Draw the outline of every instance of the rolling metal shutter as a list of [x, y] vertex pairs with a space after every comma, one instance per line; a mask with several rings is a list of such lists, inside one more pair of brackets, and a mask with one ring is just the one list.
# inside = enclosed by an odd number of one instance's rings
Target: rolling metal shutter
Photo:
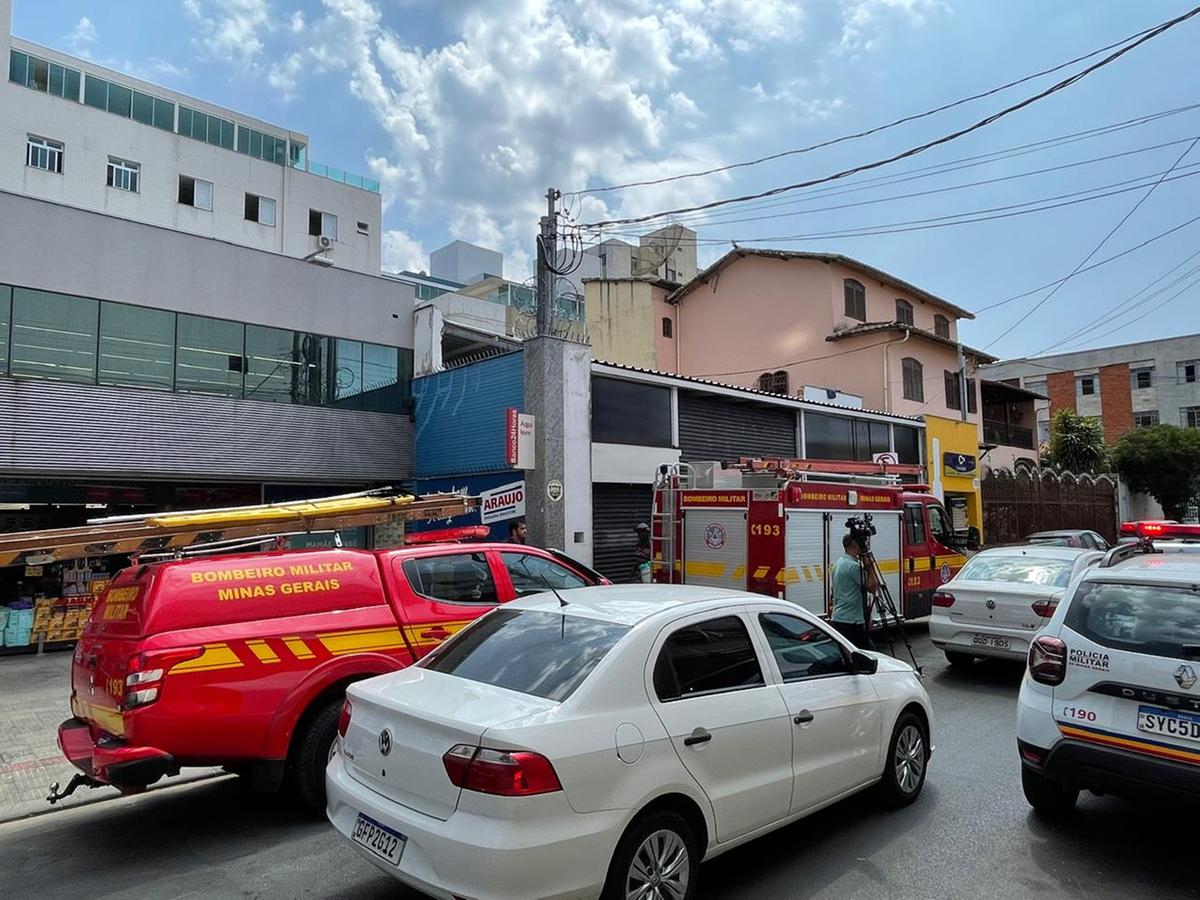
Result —
[[688, 508], [684, 512], [684, 579], [686, 583], [742, 590], [746, 590], [746, 563], [748, 550], [747, 513], [746, 509], [725, 509]]
[[796, 445], [796, 418], [793, 410], [748, 402], [738, 402], [703, 394], [681, 391], [679, 395], [679, 440], [683, 460], [731, 460], [743, 456], [770, 456], [790, 458], [798, 456]]
[[597, 483], [592, 486], [593, 498], [593, 567], [616, 583], [628, 583], [633, 581], [636, 541], [635, 526], [640, 523], [651, 524], [652, 486], [644, 484], [623, 484]]
[[[788, 510], [786, 514], [785, 561], [786, 599], [817, 615], [827, 615], [828, 578], [827, 565], [829, 561], [826, 556], [827, 528], [823, 512], [814, 510]], [[840, 556], [840, 543], [837, 551]]]

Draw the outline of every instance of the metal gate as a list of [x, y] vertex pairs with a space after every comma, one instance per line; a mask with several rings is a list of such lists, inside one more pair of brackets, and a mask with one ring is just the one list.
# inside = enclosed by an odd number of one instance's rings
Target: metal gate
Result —
[[623, 484], [597, 483], [593, 486], [593, 567], [615, 583], [628, 583], [634, 581], [636, 538], [635, 528], [640, 523], [651, 524], [652, 486], [643, 484]]
[[991, 470], [981, 484], [984, 519], [983, 537], [989, 546], [1021, 542], [1032, 532], [1061, 529], [1090, 529], [1098, 532], [1111, 542], [1117, 541], [1118, 513], [1117, 485], [1114, 478], [1106, 475], [1096, 476], [1022, 467], [1015, 471]]
[[683, 562], [685, 583], [746, 590], [746, 563], [748, 551], [747, 510], [739, 508], [687, 508], [683, 513], [684, 549]]

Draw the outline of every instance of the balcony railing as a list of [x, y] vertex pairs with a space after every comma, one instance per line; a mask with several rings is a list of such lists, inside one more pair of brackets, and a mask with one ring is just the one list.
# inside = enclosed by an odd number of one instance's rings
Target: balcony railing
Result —
[[983, 424], [984, 439], [985, 443], [1029, 449], [1036, 449], [1034, 434], [1032, 429], [1012, 425], [1002, 422], [992, 422], [985, 420]]
[[380, 193], [380, 182], [337, 168], [329, 166], [312, 161], [308, 161], [305, 168], [308, 172], [331, 180], [374, 193]]

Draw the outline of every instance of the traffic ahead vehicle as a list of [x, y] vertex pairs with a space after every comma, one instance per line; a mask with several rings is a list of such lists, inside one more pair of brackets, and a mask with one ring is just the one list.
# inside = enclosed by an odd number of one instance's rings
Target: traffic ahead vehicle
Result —
[[407, 666], [495, 605], [546, 587], [569, 588], [602, 582], [601, 576], [561, 555], [525, 546], [504, 544], [434, 545], [377, 551], [347, 550], [284, 551], [195, 558], [134, 566], [119, 573], [97, 604], [73, 657], [71, 705], [73, 716], [59, 728], [59, 748], [87, 779], [134, 792], [183, 767], [220, 765], [248, 775], [262, 789], [279, 789], [287, 778], [302, 798], [316, 808], [324, 808], [324, 773], [347, 683]]
[[910, 803], [922, 790], [931, 748], [929, 699], [912, 667], [890, 658], [856, 651], [818, 618], [784, 600], [706, 587], [621, 585], [545, 594], [495, 610], [408, 670], [350, 685], [338, 729], [341, 737], [328, 769], [328, 818], [362, 855], [401, 881], [437, 897], [539, 898], [558, 897], [695, 897], [700, 862], [873, 785], [894, 804]]
[[1017, 733], [1025, 797], [1038, 812], [1053, 815], [1072, 811], [1081, 789], [1146, 797], [1158, 792], [1173, 799], [1200, 799], [1200, 559], [1192, 553], [1159, 553], [1145, 545], [1115, 547], [1100, 565], [1085, 572], [1032, 645], [1018, 704]]
[[1066, 529], [1060, 530], [1038, 532], [1028, 535], [1026, 539], [1026, 543], [1064, 546], [1103, 551], [1107, 551], [1111, 546], [1103, 536], [1093, 530], [1079, 529]]
[[943, 651], [951, 665], [970, 665], [978, 656], [1024, 661], [1033, 637], [1049, 620], [1073, 577], [1102, 558], [1100, 552], [1050, 545], [1031, 545], [996, 548], [980, 552], [971, 558], [955, 578], [934, 594], [929, 629], [932, 642]]

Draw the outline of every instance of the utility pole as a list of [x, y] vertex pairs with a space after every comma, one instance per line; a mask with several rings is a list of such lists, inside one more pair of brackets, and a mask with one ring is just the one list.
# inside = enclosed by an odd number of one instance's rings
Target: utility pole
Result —
[[550, 187], [546, 192], [547, 206], [547, 214], [540, 219], [540, 237], [537, 248], [537, 304], [536, 329], [539, 336], [549, 335], [551, 329], [554, 294], [555, 274], [552, 270], [553, 261], [557, 255], [557, 203], [561, 196], [561, 191]]

